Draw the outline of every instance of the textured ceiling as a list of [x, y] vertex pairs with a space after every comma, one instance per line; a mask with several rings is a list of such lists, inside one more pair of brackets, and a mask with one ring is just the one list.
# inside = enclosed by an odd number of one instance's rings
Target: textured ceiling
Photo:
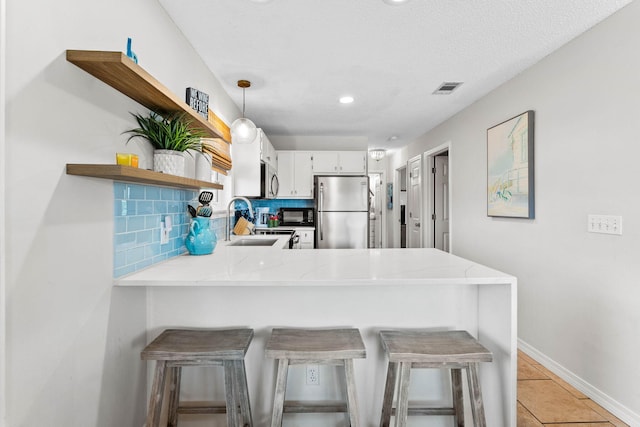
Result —
[[[263, 2], [244, 0], [158, 0], [241, 109], [243, 92], [235, 85], [238, 79], [249, 79], [253, 86], [246, 91], [246, 115], [269, 135], [350, 136], [367, 137], [369, 147], [397, 148], [405, 145], [456, 113], [627, 4], [632, 0], [412, 0], [401, 6], [389, 6], [381, 0], [274, 0]], [[449, 96], [432, 94], [442, 82], [465, 82]], [[356, 98], [350, 105], [339, 105], [338, 98], [346, 93]], [[397, 141], [388, 140], [395, 134]]]

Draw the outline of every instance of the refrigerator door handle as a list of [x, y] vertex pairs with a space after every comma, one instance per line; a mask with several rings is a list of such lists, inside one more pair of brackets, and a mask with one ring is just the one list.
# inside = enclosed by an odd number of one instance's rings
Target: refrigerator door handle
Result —
[[323, 205], [323, 199], [324, 195], [323, 194], [324, 188], [323, 183], [320, 183], [319, 187], [318, 208], [318, 218], [319, 236], [320, 240], [323, 240], [323, 236], [322, 215], [323, 210], [324, 212]]

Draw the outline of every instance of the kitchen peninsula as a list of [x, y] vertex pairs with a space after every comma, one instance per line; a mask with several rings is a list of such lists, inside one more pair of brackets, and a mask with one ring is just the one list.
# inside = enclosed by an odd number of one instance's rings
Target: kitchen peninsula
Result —
[[[220, 241], [213, 254], [204, 256], [180, 256], [118, 280], [115, 284], [122, 287], [147, 287], [147, 343], [166, 327], [188, 327], [217, 328], [233, 326], [245, 326], [255, 329], [255, 337], [247, 355], [247, 368], [252, 408], [256, 425], [265, 425], [270, 415], [275, 374], [273, 362], [264, 358], [264, 345], [272, 327], [325, 327], [352, 326], [361, 329], [367, 350], [367, 358], [355, 364], [358, 398], [364, 425], [377, 425], [381, 408], [386, 366], [378, 335], [379, 330], [385, 328], [421, 328], [466, 329], [493, 352], [494, 362], [482, 364], [480, 373], [488, 426], [516, 426], [516, 278], [462, 258], [434, 249], [355, 249], [283, 250], [287, 239], [281, 238], [271, 247], [228, 246], [229, 242]], [[416, 390], [433, 400], [442, 394], [442, 373], [430, 370], [416, 381]], [[331, 398], [312, 386], [305, 385], [301, 374], [298, 379], [289, 380], [289, 393], [305, 398]], [[305, 426], [322, 425], [322, 415], [305, 415], [295, 424]], [[331, 385], [332, 371], [321, 368], [320, 378]], [[204, 400], [208, 395], [197, 391], [183, 397]], [[203, 387], [201, 376], [190, 379]]]

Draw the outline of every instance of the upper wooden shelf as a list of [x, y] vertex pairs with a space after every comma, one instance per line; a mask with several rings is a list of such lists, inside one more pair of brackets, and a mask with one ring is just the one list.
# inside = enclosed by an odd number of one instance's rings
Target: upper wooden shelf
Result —
[[213, 119], [215, 126], [195, 111], [185, 102], [170, 91], [157, 80], [122, 52], [74, 50], [66, 50], [66, 59], [75, 65], [151, 110], [161, 112], [184, 112], [193, 120], [193, 124], [213, 138], [220, 138], [230, 143], [228, 128], [214, 113]]
[[203, 188], [212, 189], [223, 189], [223, 185], [219, 184], [155, 172], [129, 166], [105, 164], [104, 165], [92, 164], [66, 164], [66, 174], [92, 177], [152, 185], [156, 185], [198, 190]]

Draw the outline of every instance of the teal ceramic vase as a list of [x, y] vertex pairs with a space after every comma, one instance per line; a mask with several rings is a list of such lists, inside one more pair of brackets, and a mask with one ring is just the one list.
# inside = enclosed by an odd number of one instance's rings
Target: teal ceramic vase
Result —
[[216, 246], [217, 240], [215, 233], [212, 232], [210, 228], [210, 217], [196, 217], [191, 220], [189, 233], [186, 238], [185, 245], [191, 255], [204, 255], [211, 254]]

